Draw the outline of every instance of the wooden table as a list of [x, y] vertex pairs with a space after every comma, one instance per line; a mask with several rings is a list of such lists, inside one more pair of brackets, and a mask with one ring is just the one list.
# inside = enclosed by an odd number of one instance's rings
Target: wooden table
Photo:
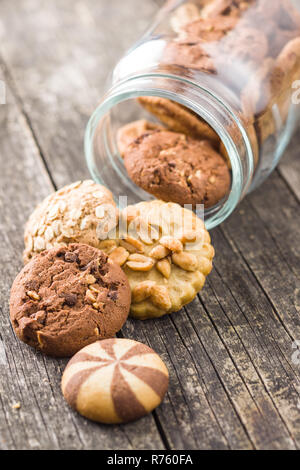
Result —
[[4, 449], [260, 449], [294, 449], [300, 447], [300, 356], [293, 347], [300, 338], [300, 176], [299, 135], [293, 141], [281, 165], [261, 188], [245, 200], [227, 222], [212, 233], [217, 255], [213, 270], [201, 295], [179, 313], [154, 321], [129, 321], [122, 331], [123, 335], [149, 344], [164, 358], [170, 371], [170, 387], [162, 406], [140, 421], [122, 426], [103, 426], [87, 421], [71, 411], [63, 400], [60, 390], [60, 377], [66, 361], [49, 358], [37, 353], [16, 339], [9, 320], [8, 300], [11, 283], [22, 266], [23, 225], [35, 205], [56, 188], [88, 176], [83, 153], [83, 139], [86, 123], [103, 91], [106, 77], [117, 59], [145, 28], [161, 1], [147, 0], [50, 0], [0, 0], [0, 28], [1, 78], [6, 82], [7, 104], [0, 106], [0, 209], [1, 295], [0, 366], [0, 447]]

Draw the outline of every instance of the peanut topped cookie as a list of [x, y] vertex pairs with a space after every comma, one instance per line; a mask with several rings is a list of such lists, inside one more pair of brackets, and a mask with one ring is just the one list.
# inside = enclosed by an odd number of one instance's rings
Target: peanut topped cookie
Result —
[[175, 202], [182, 205], [187, 204], [204, 204], [206, 208], [214, 206], [229, 192], [231, 179], [230, 172], [227, 164], [220, 154], [215, 151], [209, 141], [193, 139], [182, 134], [166, 131], [157, 131], [152, 133], [143, 135], [132, 143], [127, 149], [124, 155], [124, 164], [131, 179], [139, 186], [159, 199]]
[[137, 318], [144, 319], [161, 316], [165, 314], [180, 310], [182, 306], [190, 302], [203, 287], [206, 277], [212, 269], [212, 260], [214, 256], [214, 250], [210, 242], [210, 237], [204, 226], [204, 222], [191, 211], [183, 208], [177, 204], [154, 200], [127, 207], [122, 212], [120, 217], [119, 234], [115, 249], [109, 251], [109, 257], [115, 262], [121, 265], [129, 280], [132, 292], [131, 315]]
[[18, 337], [24, 342], [48, 355], [64, 357], [72, 355], [85, 346], [99, 339], [112, 337], [124, 324], [128, 316], [131, 296], [128, 281], [120, 267], [109, 259], [106, 254], [90, 246], [82, 244], [72, 244], [67, 246], [44, 251], [33, 258], [23, 269], [16, 278], [11, 289], [10, 308], [11, 321]]
[[114, 202], [112, 194], [108, 189], [101, 185], [97, 184], [90, 180], [80, 181], [64, 187], [46, 198], [34, 211], [31, 215], [25, 227], [24, 239], [25, 243], [24, 258], [25, 263], [29, 261], [32, 257], [43, 250], [61, 246], [70, 243], [84, 243], [93, 246], [97, 248], [99, 244], [99, 234], [97, 234], [97, 228], [100, 224], [104, 232], [109, 230], [117, 224], [118, 211]]

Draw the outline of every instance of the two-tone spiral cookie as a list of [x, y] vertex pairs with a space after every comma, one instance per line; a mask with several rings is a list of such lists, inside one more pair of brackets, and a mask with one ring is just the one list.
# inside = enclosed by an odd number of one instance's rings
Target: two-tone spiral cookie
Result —
[[161, 403], [168, 388], [168, 371], [163, 361], [152, 349], [141, 343], [127, 339], [114, 338], [95, 342], [79, 351], [69, 362], [62, 377], [62, 391], [66, 400], [72, 408], [76, 410], [82, 415], [92, 420], [104, 423], [123, 423], [136, 420], [149, 413]]

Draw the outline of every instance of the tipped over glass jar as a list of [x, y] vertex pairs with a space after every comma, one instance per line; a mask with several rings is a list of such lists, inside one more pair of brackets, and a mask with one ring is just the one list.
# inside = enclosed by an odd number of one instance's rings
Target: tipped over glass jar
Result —
[[112, 73], [111, 86], [89, 121], [85, 139], [85, 150], [88, 166], [94, 179], [108, 187], [116, 196], [127, 196], [128, 205], [155, 198], [186, 204], [204, 204], [206, 225], [209, 230], [227, 218], [246, 194], [257, 187], [275, 168], [299, 122], [300, 106], [300, 0], [191, 0], [187, 1], [169, 0], [158, 13], [147, 33], [127, 53], [119, 62]]

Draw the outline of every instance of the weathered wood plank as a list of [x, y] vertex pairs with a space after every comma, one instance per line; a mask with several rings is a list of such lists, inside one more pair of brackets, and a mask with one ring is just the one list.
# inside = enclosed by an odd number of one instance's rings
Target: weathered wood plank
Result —
[[[266, 185], [243, 203], [244, 215], [237, 212], [225, 226], [214, 233], [214, 241], [218, 255], [215, 264], [216, 268], [201, 296], [201, 303], [197, 299], [182, 312], [155, 322], [128, 322], [123, 331], [123, 335], [146, 341], [164, 357], [170, 370], [171, 380], [168, 396], [156, 414], [169, 445], [174, 448], [293, 448], [299, 445], [299, 424], [297, 410], [299, 372], [291, 360], [292, 342], [298, 331], [298, 299], [296, 285], [298, 250], [291, 242], [299, 239], [296, 214], [297, 204], [284, 183], [275, 175], [275, 187]], [[12, 74], [16, 91], [36, 136], [56, 186], [86, 176], [81, 149], [85, 123], [103, 89], [103, 79], [119, 53], [146, 25], [147, 19], [155, 10], [151, 2], [138, 3], [142, 22], [136, 25], [134, 4], [138, 1], [116, 2], [108, 7], [106, 2], [80, 2], [73, 10], [70, 2], [42, 2], [26, 0], [15, 13], [13, 3], [3, 0], [0, 5], [0, 17], [2, 21], [1, 50]], [[74, 415], [78, 444], [90, 448], [97, 446], [93, 427]], [[287, 202], [288, 222], [284, 230], [284, 238], [288, 237], [289, 245], [279, 240], [281, 226], [276, 224], [276, 213], [282, 205], [280, 199], [281, 194]], [[121, 428], [130, 440], [138, 431], [134, 424]], [[48, 376], [57, 378], [57, 361], [51, 362]], [[283, 278], [287, 279], [288, 289], [277, 292], [273, 284], [281, 285]], [[60, 396], [58, 378], [53, 385], [53, 391], [59, 402]], [[297, 298], [294, 304], [284, 299], [284, 292]], [[14, 445], [9, 430], [5, 434], [8, 445]], [[114, 34], [120, 27], [120, 17], [124, 18], [120, 36]], [[31, 357], [32, 352], [20, 345], [22, 351]], [[20, 229], [17, 225], [15, 238], [20, 240]], [[118, 446], [116, 435], [111, 445]], [[270, 201], [268, 207], [264, 208], [266, 198]], [[284, 212], [280, 217], [280, 223], [284, 222]], [[53, 438], [60, 435], [54, 430]], [[42, 39], [36, 44], [37, 37]]]
[[[0, 148], [1, 170], [0, 203], [1, 208], [0, 231], [0, 246], [2, 274], [0, 278], [0, 296], [1, 314], [0, 318], [1, 344], [6, 352], [6, 360], [0, 362], [0, 448], [52, 449], [111, 448], [129, 449], [140, 448], [164, 448], [153, 417], [149, 416], [125, 428], [100, 426], [87, 421], [71, 411], [65, 403], [60, 390], [60, 379], [65, 360], [58, 361], [41, 355], [17, 340], [14, 335], [9, 319], [8, 303], [10, 286], [15, 276], [22, 266], [21, 256], [23, 247], [22, 234], [24, 222], [34, 206], [51, 191], [53, 187], [42, 162], [29, 127], [11, 95], [8, 86], [8, 104], [0, 106]], [[21, 409], [13, 409], [13, 405], [20, 402]]]
[[[70, 93], [70, 82], [65, 87], [69, 89], [65, 95], [60, 89], [59, 100], [59, 108], [55, 109], [55, 122], [53, 121], [54, 117], [45, 113], [45, 103], [56, 103], [58, 89], [53, 90], [49, 81], [42, 94], [37, 97], [36, 88], [32, 86], [30, 79], [32, 75], [32, 67], [27, 70], [25, 61], [20, 62], [14, 54], [17, 50], [10, 50], [7, 56], [16, 84], [15, 88], [18, 92], [35, 133], [39, 140], [42, 150], [55, 182], [58, 186], [70, 181], [70, 172], [73, 179], [83, 176], [83, 163], [78, 145], [78, 129], [84, 129], [85, 119], [81, 114], [81, 110], [75, 109], [78, 104], [76, 96], [76, 88]], [[188, 357], [178, 335], [177, 340], [180, 345], [180, 354], [176, 354], [172, 359], [177, 367], [170, 367], [174, 378], [170, 402], [172, 402], [174, 419], [171, 428], [170, 435], [177, 436], [170, 445], [186, 448], [199, 446], [205, 448], [215, 447], [220, 448], [228, 447], [228, 444], [211, 408], [206, 401], [205, 396], [198, 383], [198, 378], [195, 368], [192, 368], [190, 379], [186, 382], [184, 368], [179, 371], [180, 379], [175, 380], [178, 367], [182, 364], [182, 357]], [[237, 425], [238, 433], [243, 437], [239, 440], [235, 438], [236, 446], [250, 445], [227, 397], [228, 415], [233, 414], [233, 420]], [[34, 73], [38, 82], [42, 83], [46, 80], [45, 73], [45, 67], [49, 68], [49, 57], [39, 57], [39, 67]], [[190, 410], [194, 405], [195, 401], [200, 401], [203, 418], [200, 419], [199, 413], [192, 412], [190, 417]], [[43, 24], [43, 37], [47, 37], [46, 31], [50, 32], [47, 40], [54, 46], [53, 41], [54, 32]], [[73, 45], [77, 31], [69, 38], [64, 38], [65, 47], [67, 51]], [[52, 59], [53, 70], [60, 70], [62, 66], [60, 61], [65, 58], [63, 54], [56, 60]], [[28, 61], [32, 49], [30, 40], [26, 40], [24, 48]], [[69, 59], [67, 65], [70, 74], [76, 74], [78, 68]], [[159, 341], [159, 333], [157, 333], [157, 340], [153, 346], [163, 352], [165, 356], [169, 356]], [[81, 38], [80, 50], [78, 54], [90, 48]], [[64, 161], [57, 160], [57, 151], [62, 151], [64, 155]], [[87, 93], [86, 99], [94, 105], [93, 94]], [[164, 417], [164, 424], [166, 428], [170, 420], [168, 412]], [[98, 69], [94, 71], [100, 84], [102, 77]], [[94, 51], [90, 56], [93, 63], [98, 59]], [[22, 84], [17, 73], [23, 67]], [[12, 10], [14, 29], [18, 21]], [[172, 336], [175, 330], [171, 323], [168, 323]], [[88, 81], [88, 70], [84, 70], [84, 78]], [[148, 331], [144, 325], [140, 324], [141, 331]], [[50, 142], [52, 135], [55, 135], [56, 143]], [[93, 3], [93, 18], [97, 14]], [[33, 2], [30, 2], [31, 6], [30, 12], [32, 17]], [[50, 13], [44, 12], [45, 16], [51, 16], [51, 5]], [[41, 121], [40, 116], [45, 115], [45, 120]], [[67, 12], [66, 23], [71, 12]], [[192, 428], [194, 440], [189, 432]], [[67, 127], [70, 135], [65, 134]], [[65, 129], [61, 135], [59, 129]], [[184, 423], [190, 421], [189, 427]], [[5, 54], [7, 43], [3, 49]], [[59, 41], [55, 39], [55, 45]], [[236, 431], [232, 430], [234, 436]], [[48, 101], [44, 98], [48, 96]], [[64, 170], [60, 165], [64, 166]]]

